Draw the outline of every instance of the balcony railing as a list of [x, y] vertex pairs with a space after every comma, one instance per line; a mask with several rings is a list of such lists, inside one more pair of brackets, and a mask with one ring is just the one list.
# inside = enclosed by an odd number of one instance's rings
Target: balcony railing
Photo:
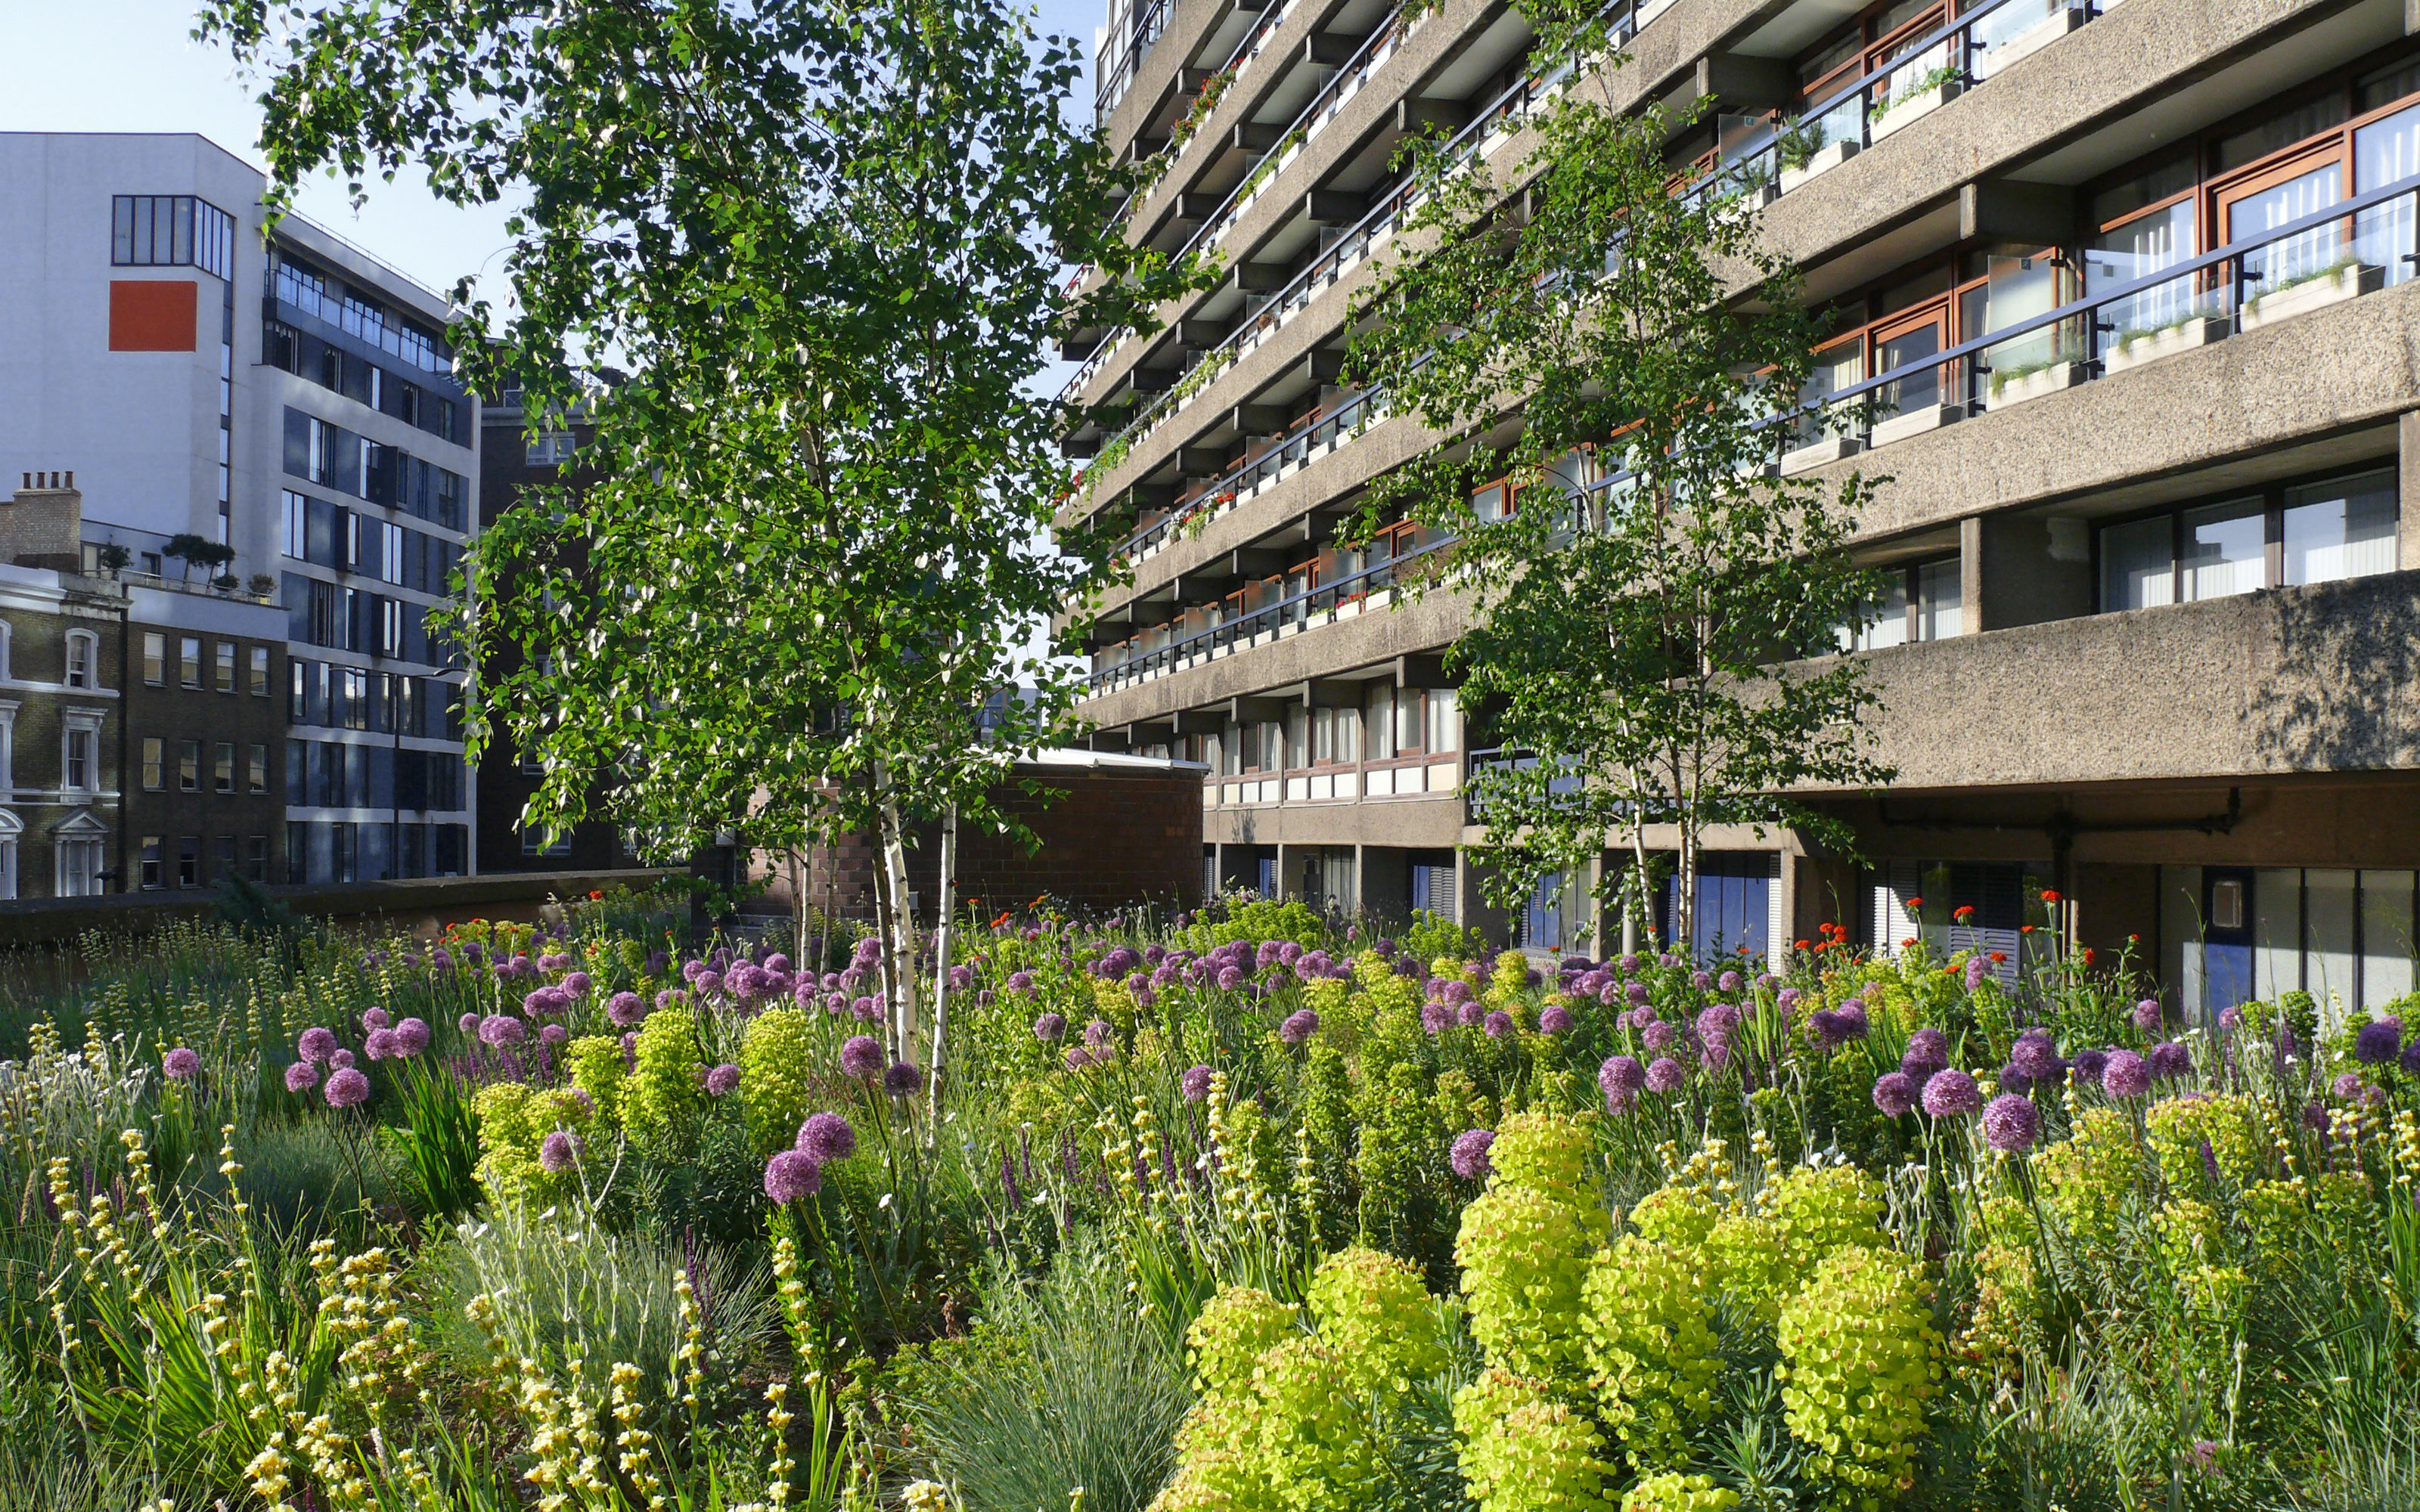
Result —
[[1196, 522], [1226, 512], [1264, 482], [1305, 461], [1329, 444], [1348, 440], [1385, 416], [1381, 391], [1368, 390], [1300, 422], [1263, 452], [1207, 483], [1193, 498], [1179, 504], [1168, 517], [1132, 533], [1124, 550], [1130, 558], [1153, 551]]
[[[1468, 760], [1468, 776], [1465, 784], [1470, 815], [1476, 820], [1484, 810], [1485, 803], [1481, 795], [1481, 778], [1483, 773], [1495, 770], [1534, 770], [1542, 760], [1535, 751], [1520, 748], [1496, 747], [1470, 750]], [[1548, 779], [1549, 795], [1578, 793], [1584, 782], [1575, 768], [1569, 775], [1553, 777]]]

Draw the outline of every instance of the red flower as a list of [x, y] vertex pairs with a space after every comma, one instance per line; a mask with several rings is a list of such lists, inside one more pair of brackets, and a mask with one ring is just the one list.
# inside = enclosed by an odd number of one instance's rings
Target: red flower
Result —
[[1800, 939], [1795, 942], [1795, 949], [1802, 950], [1807, 950], [1812, 948], [1810, 942], [1806, 939]]
[[1995, 950], [1989, 953], [1989, 959], [1995, 964], [2004, 964], [2007, 958], [2005, 952]]
[[1908, 937], [1901, 941], [1902, 948], [1913, 948], [1918, 943], [1915, 937]]
[[1924, 900], [1919, 897], [1913, 897], [1906, 900], [1905, 906], [1910, 909], [1920, 909], [1924, 904]]
[[1971, 920], [1977, 910], [1971, 905], [1966, 905], [1954, 910], [1953, 918], [1962, 923]]
[[605, 895], [601, 889], [592, 889], [588, 895], [590, 901], [602, 901]]
[[2057, 890], [2046, 889], [2040, 893], [2040, 899], [2044, 903], [2055, 904], [2062, 901], [2062, 896]]
[[2030, 924], [2021, 925], [2020, 933], [2029, 933], [2034, 932], [2035, 926]]
[[2082, 949], [2082, 956], [2083, 964], [2088, 967], [2094, 964], [2095, 958], [2095, 951], [2088, 947]]

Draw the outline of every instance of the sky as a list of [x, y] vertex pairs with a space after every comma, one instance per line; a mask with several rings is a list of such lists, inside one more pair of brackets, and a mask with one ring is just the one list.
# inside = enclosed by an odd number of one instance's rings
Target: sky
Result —
[[[0, 95], [0, 131], [198, 132], [259, 167], [257, 85], [240, 78], [225, 51], [191, 40], [195, 0], [0, 0], [0, 24], [8, 29], [11, 65]], [[465, 275], [487, 275], [479, 294], [502, 305], [507, 300], [501, 281], [506, 207], [462, 208], [439, 202], [414, 176], [389, 184], [372, 180], [366, 203], [357, 215], [341, 180], [318, 178], [303, 186], [302, 212], [442, 293]], [[1088, 54], [1107, 0], [1039, 0], [1037, 29], [1076, 36]], [[1074, 102], [1079, 118], [1090, 118], [1089, 82]]]

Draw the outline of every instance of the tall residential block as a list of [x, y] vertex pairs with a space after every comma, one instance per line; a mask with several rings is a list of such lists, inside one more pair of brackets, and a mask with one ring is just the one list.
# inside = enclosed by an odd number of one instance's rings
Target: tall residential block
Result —
[[[157, 876], [210, 882], [226, 866], [278, 881], [322, 882], [472, 872], [474, 787], [460, 742], [461, 659], [430, 622], [477, 523], [477, 405], [452, 374], [445, 300], [335, 235], [295, 216], [267, 224], [262, 174], [195, 134], [0, 133], [0, 479], [73, 471], [81, 488], [83, 570], [123, 583], [154, 614], [176, 609], [162, 642], [238, 657], [228, 688], [210, 660], [200, 688], [250, 715], [234, 737], [162, 731], [163, 763], [201, 742], [199, 790], [226, 812], [141, 821], [150, 838], [112, 836], [109, 848], [161, 846]], [[122, 870], [121, 887], [156, 874], [147, 854]], [[179, 663], [174, 691], [196, 690]], [[276, 709], [276, 734], [252, 699]]]
[[[2049, 939], [2136, 955], [2192, 1014], [2298, 988], [2351, 1009], [2412, 991], [2420, 829], [2420, 535], [2405, 501], [2420, 498], [2420, 38], [2402, 0], [1616, 0], [1625, 61], [1609, 84], [1621, 111], [1708, 100], [1698, 124], [1668, 133], [1675, 179], [1745, 194], [1830, 322], [1803, 421], [1774, 429], [1773, 466], [1784, 473], [1886, 475], [1854, 544], [1894, 584], [1878, 623], [1845, 653], [1870, 658], [1888, 792], [1810, 794], [1852, 826], [1854, 856], [1785, 833], [1721, 832], [1703, 859], [1699, 947], [1773, 957], [1830, 921], [1876, 949], [1978, 949], [2013, 973]], [[1107, 747], [1204, 761], [1205, 880], [1390, 912], [1431, 906], [1531, 945], [1607, 952], [1612, 933], [1575, 878], [1550, 878], [1509, 918], [1484, 907], [1463, 845], [1480, 833], [1461, 790], [1475, 764], [1502, 760], [1442, 660], [1468, 610], [1449, 594], [1396, 603], [1404, 560], [1451, 544], [1402, 524], [1362, 542], [1340, 534], [1368, 485], [1428, 440], [1379, 394], [1341, 386], [1349, 307], [1389, 255], [1409, 191], [1393, 151], [1407, 133], [1434, 131], [1509, 180], [1536, 144], [1529, 111], [1548, 87], [1520, 12], [1497, 0], [1398, 7], [1376, 0], [1116, 0], [1099, 39], [1099, 116], [1121, 155], [1168, 161], [1122, 222], [1134, 241], [1218, 254], [1218, 286], [1163, 309], [1157, 332], [1075, 332], [1068, 394], [1092, 408], [1065, 441], [1095, 472], [1073, 511], [1132, 508], [1134, 579], [1093, 620], [1092, 716]], [[1608, 455], [1583, 453], [1547, 487], [1588, 495], [1621, 482]], [[1501, 485], [1472, 499], [1474, 512], [1523, 507]]]

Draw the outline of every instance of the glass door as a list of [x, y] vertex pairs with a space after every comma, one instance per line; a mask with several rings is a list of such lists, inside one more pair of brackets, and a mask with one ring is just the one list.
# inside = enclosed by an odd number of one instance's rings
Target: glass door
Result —
[[[2345, 177], [2341, 141], [2328, 141], [2320, 150], [2279, 163], [2217, 191], [2217, 224], [2223, 244], [2255, 239], [2323, 210], [2343, 200]], [[2345, 255], [2346, 227], [2331, 220], [2247, 255], [2242, 261], [2245, 302], [2331, 271]]]
[[[1873, 332], [1874, 373], [1878, 376], [1938, 354], [1949, 345], [1947, 301], [1943, 300], [1877, 325]], [[1947, 403], [1952, 391], [1940, 365], [1922, 367], [1887, 384], [1877, 393], [1876, 420], [1919, 412]]]
[[2203, 922], [2204, 995], [2201, 1007], [2211, 1022], [2221, 1011], [2250, 1000], [2253, 995], [2256, 872], [2248, 868], [2205, 868], [2203, 874]]

